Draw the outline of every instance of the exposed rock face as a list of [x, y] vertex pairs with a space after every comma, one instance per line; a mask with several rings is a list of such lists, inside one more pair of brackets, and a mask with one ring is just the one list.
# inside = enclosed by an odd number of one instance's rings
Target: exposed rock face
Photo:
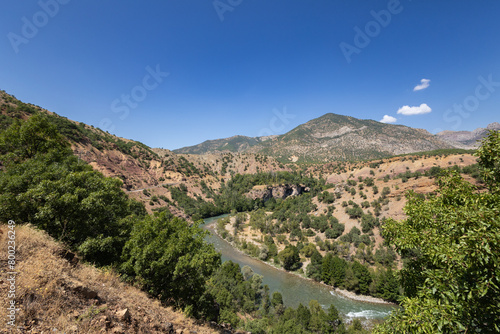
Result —
[[301, 125], [282, 135], [264, 139], [262, 137], [252, 138], [239, 136], [207, 142], [195, 146], [183, 148], [176, 151], [200, 154], [216, 151], [231, 149], [241, 152], [248, 152], [272, 156], [280, 161], [295, 162], [346, 160], [357, 160], [379, 158], [392, 155], [447, 148], [453, 148], [453, 146], [425, 130], [412, 128], [400, 125], [385, 124], [371, 120], [363, 120], [352, 117], [334, 114], [330, 113]]
[[277, 198], [284, 199], [291, 196], [296, 196], [309, 191], [309, 188], [302, 185], [298, 185], [294, 184], [290, 185], [286, 184], [286, 185], [271, 186], [263, 185], [256, 186], [251, 189], [246, 195], [248, 197], [254, 199], [262, 199], [266, 201], [272, 198], [279, 199]]
[[489, 130], [500, 130], [500, 123], [494, 121], [485, 128], [478, 128], [472, 131], [443, 131], [435, 134], [443, 140], [458, 148], [471, 149], [479, 147], [480, 140], [486, 136]]

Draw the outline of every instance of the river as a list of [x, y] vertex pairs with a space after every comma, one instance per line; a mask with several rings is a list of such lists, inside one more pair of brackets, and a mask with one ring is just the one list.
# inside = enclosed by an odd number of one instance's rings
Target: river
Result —
[[[363, 317], [369, 319], [381, 319], [387, 316], [394, 308], [393, 306], [384, 304], [373, 304], [365, 302], [357, 301], [340, 296], [330, 288], [324, 285], [275, 268], [261, 261], [246, 255], [234, 249], [229, 243], [213, 233], [206, 240], [215, 246], [216, 250], [222, 254], [222, 261], [226, 261], [230, 260], [238, 264], [242, 267], [248, 265], [256, 273], [263, 276], [263, 283], [268, 285], [271, 293], [278, 290], [282, 295], [285, 306], [297, 307], [301, 303], [308, 306], [310, 300], [317, 300], [326, 310], [332, 303], [343, 314], [348, 318]], [[220, 218], [227, 216], [226, 215], [206, 219], [203, 228], [211, 231], [210, 225]]]

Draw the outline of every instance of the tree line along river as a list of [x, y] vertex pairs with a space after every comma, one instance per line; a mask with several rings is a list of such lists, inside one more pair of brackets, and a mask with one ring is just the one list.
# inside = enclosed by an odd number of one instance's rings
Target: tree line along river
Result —
[[267, 284], [270, 288], [270, 292], [278, 291], [282, 294], [284, 305], [296, 308], [299, 304], [308, 305], [310, 300], [316, 300], [326, 309], [332, 304], [343, 314], [348, 318], [363, 317], [369, 319], [381, 319], [387, 316], [396, 307], [388, 304], [374, 304], [366, 302], [349, 299], [341, 296], [334, 292], [333, 288], [324, 285], [275, 268], [274, 267], [240, 252], [232, 247], [229, 243], [218, 236], [213, 232], [214, 224], [218, 219], [228, 215], [223, 215], [205, 219], [205, 223], [202, 227], [212, 233], [206, 239], [209, 243], [213, 244], [217, 251], [222, 254], [222, 261], [226, 261], [230, 260], [239, 264], [241, 268], [246, 265], [252, 268], [253, 272], [263, 276], [263, 284]]

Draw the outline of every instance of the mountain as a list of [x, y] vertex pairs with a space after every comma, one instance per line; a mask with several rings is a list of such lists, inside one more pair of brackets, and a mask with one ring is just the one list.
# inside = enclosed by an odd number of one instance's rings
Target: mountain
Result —
[[208, 140], [196, 145], [173, 150], [173, 152], [180, 154], [203, 154], [224, 151], [235, 152], [243, 152], [267, 139], [268, 137], [250, 137], [238, 135], [231, 137], [222, 139]]
[[472, 131], [443, 131], [435, 134], [444, 141], [458, 148], [470, 149], [479, 147], [480, 140], [484, 138], [487, 134], [489, 130], [500, 130], [500, 123], [494, 121], [485, 128], [478, 128]]
[[422, 129], [416, 129], [401, 125], [384, 124], [373, 120], [363, 120], [352, 117], [329, 113], [299, 126], [280, 136], [254, 138], [239, 136], [223, 139], [208, 141], [198, 145], [184, 148], [174, 151], [183, 153], [200, 154], [209, 153], [222, 150], [257, 153], [272, 156], [283, 162], [318, 162], [338, 160], [361, 160], [385, 157], [394, 155], [454, 147], [450, 144]]

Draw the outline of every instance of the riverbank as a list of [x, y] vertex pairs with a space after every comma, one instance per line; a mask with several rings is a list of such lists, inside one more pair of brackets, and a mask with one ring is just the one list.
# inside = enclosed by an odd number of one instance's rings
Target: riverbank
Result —
[[[341, 289], [339, 288], [334, 288], [336, 289], [331, 291], [342, 297], [347, 298], [353, 300], [369, 303], [374, 304], [380, 304], [398, 306], [397, 304], [390, 302], [387, 301], [383, 299], [367, 295], [360, 295], [350, 291]], [[330, 285], [324, 284], [328, 286]]]
[[318, 282], [312, 279], [295, 272], [291, 272], [284, 269], [273, 264], [259, 259], [251, 256], [239, 249], [234, 242], [230, 242], [225, 239], [217, 232], [216, 226], [217, 220], [206, 225], [206, 228], [210, 230], [210, 232], [218, 236], [222, 240], [228, 244], [231, 245], [232, 249], [242, 255], [247, 256], [261, 263], [285, 273], [290, 274], [326, 287], [331, 291], [329, 292], [335, 294], [341, 298], [348, 299], [365, 303], [374, 304], [384, 305], [397, 306], [397, 304], [383, 300], [383, 299], [365, 295], [359, 295], [349, 291], [336, 288], [322, 282]]

